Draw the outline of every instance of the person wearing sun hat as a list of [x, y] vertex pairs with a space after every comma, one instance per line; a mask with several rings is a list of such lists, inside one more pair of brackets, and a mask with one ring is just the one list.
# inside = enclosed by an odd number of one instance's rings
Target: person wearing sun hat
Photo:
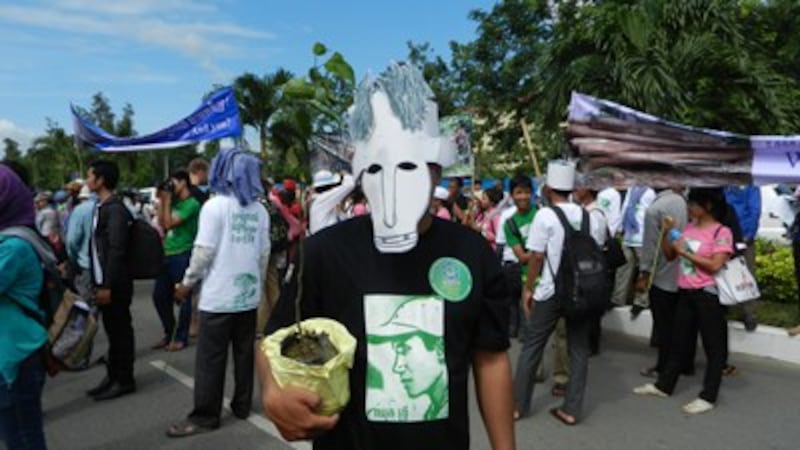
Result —
[[347, 197], [355, 186], [355, 182], [352, 176], [348, 174], [331, 173], [333, 172], [323, 169], [316, 172], [313, 176], [312, 187], [314, 192], [310, 207], [309, 216], [309, 233], [314, 234], [325, 228], [340, 222], [339, 206]]

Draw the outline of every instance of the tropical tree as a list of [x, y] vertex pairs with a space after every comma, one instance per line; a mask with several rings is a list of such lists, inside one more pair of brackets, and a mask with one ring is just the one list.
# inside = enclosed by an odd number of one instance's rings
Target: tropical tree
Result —
[[270, 119], [281, 106], [283, 85], [294, 76], [288, 71], [279, 67], [275, 72], [260, 76], [250, 73], [246, 73], [236, 78], [233, 85], [240, 112], [240, 117], [243, 124], [254, 128], [258, 133], [260, 144], [260, 152], [262, 159], [267, 162], [270, 158], [269, 149], [271, 135], [270, 128]]
[[4, 148], [4, 159], [11, 161], [17, 161], [21, 159], [21, 152], [19, 147], [19, 143], [13, 139], [9, 138], [3, 138]]

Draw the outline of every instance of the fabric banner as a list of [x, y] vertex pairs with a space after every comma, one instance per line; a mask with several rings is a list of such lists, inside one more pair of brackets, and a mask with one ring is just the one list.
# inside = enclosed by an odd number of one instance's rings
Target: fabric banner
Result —
[[800, 183], [800, 136], [752, 136], [751, 141], [754, 154], [752, 168], [753, 181], [757, 184], [786, 183]]
[[440, 119], [440, 130], [443, 135], [450, 136], [457, 145], [456, 162], [451, 166], [443, 169], [443, 177], [472, 177], [474, 172], [474, 156], [471, 146], [471, 138], [473, 126], [471, 116], [465, 114], [457, 115], [447, 116]]
[[242, 127], [239, 116], [238, 107], [231, 86], [217, 91], [204, 100], [200, 107], [187, 117], [165, 129], [145, 136], [131, 137], [117, 137], [107, 132], [82, 116], [75, 106], [71, 106], [75, 139], [105, 152], [120, 152], [153, 150], [174, 148], [202, 141], [213, 140], [228, 137], [238, 137], [242, 135]]
[[578, 93], [573, 93], [569, 109], [567, 136], [571, 146], [581, 159], [581, 168], [595, 177], [590, 177], [599, 188], [614, 185], [620, 187], [642, 184], [653, 187], [690, 186], [721, 186], [735, 184], [748, 184], [752, 182], [753, 152], [749, 136], [716, 130], [693, 127], [665, 120], [613, 102]]

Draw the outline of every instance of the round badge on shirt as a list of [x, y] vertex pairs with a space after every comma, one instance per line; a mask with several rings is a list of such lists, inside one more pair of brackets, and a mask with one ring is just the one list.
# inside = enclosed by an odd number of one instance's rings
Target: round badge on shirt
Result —
[[463, 301], [471, 292], [473, 284], [471, 273], [468, 267], [460, 260], [450, 257], [443, 257], [436, 260], [431, 266], [429, 270], [429, 282], [435, 293], [447, 301], [458, 302]]

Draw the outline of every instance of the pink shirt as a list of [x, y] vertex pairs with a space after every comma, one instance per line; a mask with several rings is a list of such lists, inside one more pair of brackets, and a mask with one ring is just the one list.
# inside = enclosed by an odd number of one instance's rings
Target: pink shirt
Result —
[[[725, 253], [729, 255], [734, 254], [732, 231], [723, 225], [716, 225], [705, 228], [700, 228], [689, 222], [682, 235], [686, 245], [690, 253], [709, 258], [718, 253]], [[682, 289], [702, 289], [716, 284], [713, 275], [703, 271], [686, 258], [680, 257], [680, 269], [678, 275], [678, 287]]]

